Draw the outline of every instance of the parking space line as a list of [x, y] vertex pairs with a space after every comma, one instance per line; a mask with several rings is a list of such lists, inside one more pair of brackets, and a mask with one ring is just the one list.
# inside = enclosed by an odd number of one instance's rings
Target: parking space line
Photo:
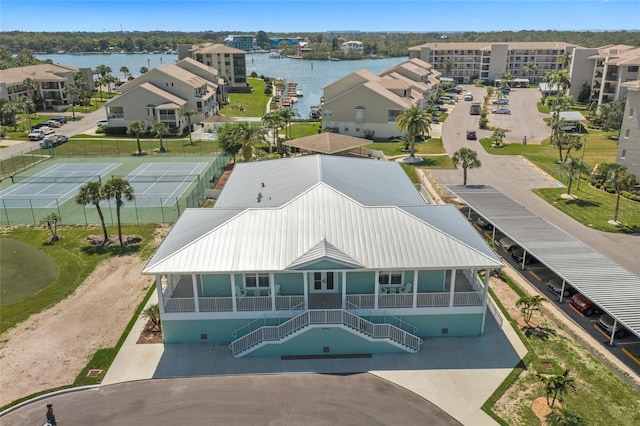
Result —
[[538, 275], [531, 271], [530, 270], [530, 274], [534, 277], [539, 281], [541, 282], [542, 280]]
[[640, 365], [640, 359], [630, 352], [630, 351], [623, 347], [622, 349], [621, 347], [621, 351], [626, 355], [633, 361], [637, 364]]

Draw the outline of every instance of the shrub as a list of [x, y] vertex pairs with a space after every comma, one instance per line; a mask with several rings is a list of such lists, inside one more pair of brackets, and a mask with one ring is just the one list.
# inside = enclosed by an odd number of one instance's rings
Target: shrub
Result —
[[484, 117], [481, 117], [479, 120], [479, 128], [482, 129], [487, 129], [488, 125], [488, 118]]
[[106, 125], [104, 131], [105, 135], [126, 135], [127, 133], [127, 127], [106, 127]]
[[633, 201], [640, 202], [640, 195], [627, 191], [621, 191], [621, 196], [625, 198]]

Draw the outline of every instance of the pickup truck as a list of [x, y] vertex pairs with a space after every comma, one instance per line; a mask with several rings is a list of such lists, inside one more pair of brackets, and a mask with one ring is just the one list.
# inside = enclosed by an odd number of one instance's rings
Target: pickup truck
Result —
[[28, 134], [28, 140], [31, 141], [37, 141], [45, 138], [45, 132], [41, 129], [36, 129], [34, 130]]

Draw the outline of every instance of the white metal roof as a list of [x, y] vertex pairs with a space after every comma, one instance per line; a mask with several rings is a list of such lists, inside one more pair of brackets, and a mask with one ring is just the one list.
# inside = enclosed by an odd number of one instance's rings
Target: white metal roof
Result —
[[447, 186], [451, 191], [473, 209], [558, 275], [616, 319], [625, 327], [640, 337], [640, 277], [595, 250], [581, 241], [535, 214], [492, 187], [479, 185], [480, 186]]
[[[247, 209], [184, 247], [177, 250], [163, 259], [152, 259], [143, 272], [148, 274], [161, 273], [195, 273], [213, 271], [237, 272], [285, 270], [324, 240], [366, 269], [434, 269], [499, 267], [502, 263], [493, 255], [489, 255], [456, 239], [396, 206], [365, 207], [325, 184], [320, 183], [280, 208], [257, 208]], [[462, 216], [457, 214], [462, 224], [466, 222]], [[424, 208], [433, 208], [425, 204]]]
[[[397, 163], [329, 156], [315, 156], [242, 164], [236, 167], [213, 209], [187, 209], [143, 270], [145, 274], [250, 271], [267, 271], [295, 269], [321, 259], [329, 259], [349, 267], [362, 269], [491, 268], [501, 266], [501, 261], [454, 206], [427, 205]], [[259, 202], [256, 194], [262, 194]]]

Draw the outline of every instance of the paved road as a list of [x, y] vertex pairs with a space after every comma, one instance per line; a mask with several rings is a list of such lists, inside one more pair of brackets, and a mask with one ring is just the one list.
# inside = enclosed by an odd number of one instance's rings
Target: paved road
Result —
[[[600, 252], [640, 276], [640, 262], [638, 262], [638, 253], [640, 245], [640, 235], [629, 235], [601, 232], [585, 226], [553, 207], [531, 192], [532, 187], [558, 187], [559, 183], [547, 177], [518, 156], [499, 156], [487, 154], [477, 141], [467, 141], [465, 133], [467, 129], [477, 129], [478, 116], [471, 116], [468, 112], [468, 102], [461, 101], [451, 112], [442, 129], [444, 146], [449, 155], [464, 146], [474, 149], [482, 162], [482, 167], [468, 171], [468, 184], [485, 184], [493, 186], [532, 211]], [[515, 89], [509, 99], [514, 98], [511, 116], [500, 116], [501, 123], [507, 127], [522, 126], [526, 123], [537, 119], [537, 108], [533, 119], [531, 110], [524, 107], [525, 103], [534, 106], [539, 96], [537, 89]], [[462, 171], [432, 170], [433, 176], [442, 184], [462, 184]], [[545, 127], [527, 123], [528, 138], [530, 142], [544, 138]], [[485, 89], [469, 87], [476, 99], [481, 99]], [[478, 130], [478, 138], [489, 137], [492, 131]], [[510, 134], [518, 134], [515, 130]]]
[[390, 382], [367, 373], [340, 375], [296, 374], [274, 375], [230, 376], [150, 380], [123, 383], [48, 397], [20, 408], [2, 418], [2, 425], [35, 425], [43, 423], [47, 403], [53, 403], [58, 423], [64, 425], [213, 425], [256, 425], [260, 424], [279, 425], [431, 425], [456, 426], [461, 424], [439, 408], [417, 395]]
[[[107, 117], [103, 108], [96, 111], [88, 113], [76, 113], [76, 115], [82, 115], [83, 119], [75, 121], [71, 121], [71, 113], [39, 112], [42, 115], [58, 116], [63, 115], [69, 117], [69, 121], [60, 127], [55, 129], [55, 133], [64, 135], [70, 137], [79, 134], [86, 133], [96, 128], [96, 122]], [[10, 141], [2, 144], [9, 146], [0, 150], [0, 159], [5, 159], [18, 154], [35, 150], [39, 148], [39, 142], [24, 142]]]

